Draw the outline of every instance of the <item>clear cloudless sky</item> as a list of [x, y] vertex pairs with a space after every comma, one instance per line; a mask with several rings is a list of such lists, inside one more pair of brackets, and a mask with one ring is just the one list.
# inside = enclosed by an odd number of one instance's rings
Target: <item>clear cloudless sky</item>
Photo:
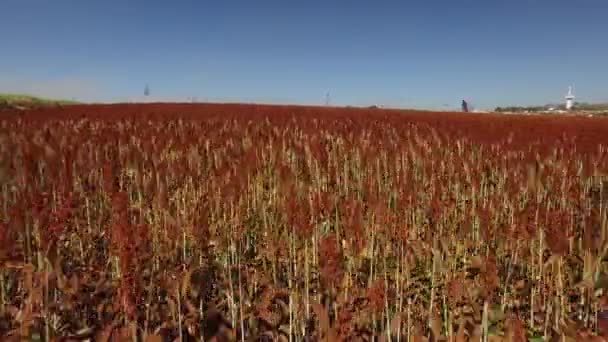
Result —
[[458, 107], [462, 98], [481, 108], [512, 104], [524, 105], [561, 102], [570, 84], [574, 85], [578, 101], [608, 102], [608, 0], [475, 0], [349, 1], [225, 0], [208, 1], [114, 0], [0, 0], [0, 92], [28, 92], [36, 95], [78, 99], [86, 101], [124, 101], [143, 98], [144, 85], [149, 83], [150, 99], [184, 101], [191, 96], [204, 101], [323, 104], [328, 91], [334, 105], [361, 105], [382, 104], [388, 106], [437, 109]]

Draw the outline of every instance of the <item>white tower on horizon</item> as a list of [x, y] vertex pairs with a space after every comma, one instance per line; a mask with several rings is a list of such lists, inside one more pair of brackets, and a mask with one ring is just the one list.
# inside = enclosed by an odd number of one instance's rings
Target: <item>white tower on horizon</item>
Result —
[[565, 96], [566, 102], [566, 110], [570, 110], [573, 108], [574, 102], [575, 97], [572, 92], [572, 86], [570, 86], [568, 92], [569, 93]]

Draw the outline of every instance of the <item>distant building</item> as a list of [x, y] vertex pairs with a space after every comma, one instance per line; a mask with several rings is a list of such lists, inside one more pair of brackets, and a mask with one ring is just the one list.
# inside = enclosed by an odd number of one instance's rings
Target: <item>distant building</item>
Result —
[[569, 93], [565, 96], [566, 102], [566, 110], [570, 110], [572, 109], [574, 105], [574, 101], [575, 97], [572, 92], [572, 88], [570, 85], [568, 92]]

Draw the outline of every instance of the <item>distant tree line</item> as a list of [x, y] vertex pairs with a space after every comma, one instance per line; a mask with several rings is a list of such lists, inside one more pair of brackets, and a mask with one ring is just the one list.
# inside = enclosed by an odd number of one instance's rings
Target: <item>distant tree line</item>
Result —
[[607, 111], [608, 109], [608, 103], [600, 103], [594, 104], [584, 103], [574, 102], [574, 107], [579, 110], [592, 111]]
[[[495, 110], [497, 112], [536, 112], [547, 111], [551, 108], [558, 110], [565, 110], [565, 104], [551, 105], [550, 103], [549, 105], [539, 106], [518, 106], [496, 107]], [[584, 111], [608, 111], [608, 103], [602, 103], [592, 104], [581, 102], [574, 102], [574, 109]]]
[[509, 106], [505, 107], [496, 107], [495, 110], [497, 112], [535, 112], [548, 110], [551, 107], [541, 106]]

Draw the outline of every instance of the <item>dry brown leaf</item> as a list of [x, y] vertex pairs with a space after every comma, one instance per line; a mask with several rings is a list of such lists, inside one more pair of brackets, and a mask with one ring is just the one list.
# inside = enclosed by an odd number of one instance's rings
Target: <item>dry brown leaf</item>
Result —
[[412, 342], [428, 342], [429, 340], [427, 337], [416, 334], [412, 334], [409, 340]]
[[188, 314], [191, 314], [198, 315], [199, 310], [198, 309], [190, 300], [186, 299], [184, 300], [185, 304], [188, 311]]
[[114, 328], [114, 324], [111, 324], [106, 326], [96, 333], [95, 341], [102, 342], [106, 342], [110, 341], [111, 336]]
[[488, 342], [510, 342], [503, 337], [498, 335], [489, 335], [488, 338]]
[[337, 341], [335, 330], [330, 326], [330, 322], [328, 314], [324, 307], [320, 304], [317, 303], [313, 305], [313, 309], [319, 320], [320, 330], [320, 335], [325, 337], [322, 341], [332, 342]]
[[565, 320], [559, 323], [561, 333], [567, 337], [576, 338], [578, 331], [576, 324], [576, 323], [570, 320]]
[[481, 270], [485, 269], [485, 265], [482, 258], [479, 256], [472, 256], [470, 260], [470, 268], [478, 270]]
[[281, 310], [281, 315], [282, 313], [283, 317], [288, 317], [289, 315], [289, 306], [283, 299], [279, 298], [275, 298], [275, 303], [279, 306]]
[[397, 313], [397, 315], [396, 313], [391, 321], [390, 328], [391, 335], [392, 334], [398, 336], [400, 335], [401, 321], [401, 314]]
[[507, 336], [508, 340], [512, 342], [527, 342], [528, 340], [524, 324], [519, 318], [515, 317], [510, 317], [505, 321]]
[[441, 338], [441, 320], [437, 312], [434, 312], [432, 320], [431, 318], [430, 326], [433, 338], [436, 341]]
[[121, 342], [130, 341], [131, 339], [131, 335], [129, 331], [129, 328], [125, 327], [123, 327], [113, 331], [111, 335], [111, 341]]
[[317, 303], [313, 305], [313, 309], [318, 318], [320, 327], [320, 331], [322, 334], [326, 334], [329, 330], [330, 328], [330, 324], [329, 317], [324, 307], [320, 304]]
[[9, 342], [21, 342], [22, 340], [20, 337], [15, 334], [16, 335], [6, 335], [2, 336], [2, 341]]
[[466, 333], [464, 321], [459, 324], [459, 327], [457, 333], [455, 337], [455, 342], [465, 342], [467, 341], [466, 337]]
[[480, 325], [475, 326], [473, 333], [472, 331], [471, 333], [471, 337], [468, 339], [471, 341], [480, 341], [482, 337], [482, 330]]
[[152, 335], [147, 335], [144, 341], [145, 342], [162, 342], [163, 340], [161, 336], [156, 334], [150, 334]]

